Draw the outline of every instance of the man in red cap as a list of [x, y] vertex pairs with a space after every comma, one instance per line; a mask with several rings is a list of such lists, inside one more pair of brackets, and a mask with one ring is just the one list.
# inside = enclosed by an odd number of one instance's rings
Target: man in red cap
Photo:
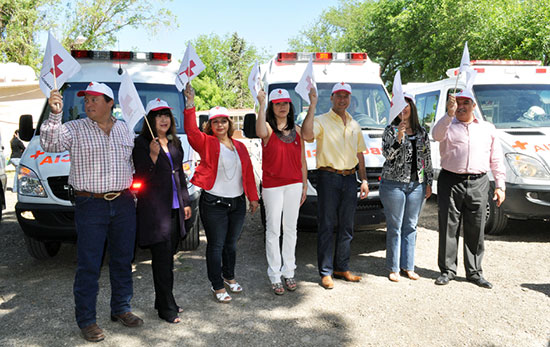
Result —
[[[360, 125], [356, 122], [346, 110], [350, 105], [352, 89], [349, 84], [342, 82], [334, 85], [331, 96], [332, 107], [329, 112], [314, 119], [312, 115], [308, 113], [302, 125], [302, 132], [304, 140], [310, 142], [317, 139], [316, 158], [317, 162], [318, 224], [318, 240], [317, 248], [318, 268], [321, 279], [321, 285], [326, 289], [332, 289], [334, 285], [332, 276], [352, 282], [359, 282], [362, 278], [352, 274], [349, 270], [349, 263], [351, 251], [350, 247], [353, 236], [353, 225], [357, 202], [357, 185], [356, 170], [361, 181], [360, 192], [360, 199], [366, 198], [369, 189], [366, 177], [366, 172], [363, 153], [366, 149]], [[336, 247], [333, 240], [334, 226], [338, 226]]]
[[111, 287], [111, 319], [130, 327], [143, 325], [143, 320], [132, 313], [130, 303], [133, 293], [131, 262], [133, 258], [136, 233], [136, 216], [134, 196], [129, 190], [133, 174], [132, 151], [134, 142], [126, 123], [116, 120], [112, 115], [114, 100], [112, 89], [103, 83], [91, 82], [86, 89], [76, 94], [84, 98], [84, 107], [87, 117], [62, 124], [63, 98], [57, 90], [53, 90], [48, 101], [51, 110], [50, 117], [41, 125], [41, 145], [46, 151], [53, 152], [69, 151], [71, 160], [68, 183], [74, 190], [75, 220], [77, 235], [77, 267], [74, 285], [75, 307], [76, 321], [85, 340], [96, 342], [104, 339], [103, 331], [96, 323], [96, 301], [99, 288], [98, 283], [105, 242], [109, 253], [109, 268]]
[[483, 277], [481, 263], [484, 252], [484, 231], [486, 219], [486, 207], [489, 196], [490, 181], [486, 173], [491, 169], [495, 182], [493, 197], [499, 207], [505, 198], [505, 172], [502, 149], [497, 136], [495, 127], [490, 123], [475, 117], [474, 110], [476, 106], [472, 92], [467, 89], [454, 96], [450, 94], [447, 104], [447, 113], [433, 127], [433, 138], [440, 143], [441, 169], [437, 184], [439, 212], [439, 242], [438, 263], [441, 273], [434, 283], [438, 285], [445, 285], [457, 275], [457, 250], [461, 223], [463, 227], [464, 251], [464, 262], [467, 280], [483, 288], [491, 289], [493, 285]]

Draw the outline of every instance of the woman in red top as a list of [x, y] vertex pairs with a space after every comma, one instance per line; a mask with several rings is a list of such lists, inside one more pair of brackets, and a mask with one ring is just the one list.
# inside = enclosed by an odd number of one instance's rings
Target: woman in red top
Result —
[[247, 149], [241, 142], [232, 139], [233, 129], [233, 124], [226, 109], [218, 106], [210, 110], [209, 119], [204, 128], [204, 133], [198, 130], [194, 105], [194, 91], [188, 83], [184, 93], [187, 102], [184, 114], [184, 125], [190, 145], [199, 153], [201, 160], [190, 182], [203, 189], [199, 205], [200, 216], [204, 227], [207, 239], [206, 255], [208, 276], [212, 284], [211, 290], [218, 302], [227, 303], [231, 301], [231, 297], [226, 291], [224, 284], [234, 293], [242, 292], [242, 288], [236, 280], [234, 272], [236, 256], [236, 244], [243, 227], [246, 210], [245, 195], [250, 202], [250, 209], [253, 214], [258, 206], [258, 196], [252, 166]]
[[[256, 133], [262, 140], [262, 195], [266, 212], [266, 255], [268, 263], [268, 268], [267, 272], [275, 294], [280, 295], [284, 294], [284, 288], [281, 280], [282, 276], [288, 291], [295, 291], [297, 286], [294, 278], [295, 262], [295, 249], [297, 237], [296, 228], [300, 205], [306, 200], [307, 182], [307, 167], [304, 151], [304, 144], [299, 127], [294, 124], [294, 110], [289, 93], [283, 89], [274, 89], [269, 96], [269, 104], [266, 111], [265, 103], [266, 95], [263, 90], [258, 93], [259, 108], [258, 119], [256, 123]], [[314, 113], [317, 100], [316, 90], [312, 88], [309, 95], [311, 102], [308, 113]], [[283, 236], [282, 253], [279, 245], [279, 241], [282, 215]]]

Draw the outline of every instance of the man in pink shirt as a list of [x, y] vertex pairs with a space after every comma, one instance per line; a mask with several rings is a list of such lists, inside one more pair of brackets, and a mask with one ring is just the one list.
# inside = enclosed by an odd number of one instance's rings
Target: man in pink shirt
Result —
[[502, 150], [495, 127], [490, 123], [474, 117], [475, 102], [472, 93], [467, 89], [454, 96], [450, 95], [447, 104], [447, 114], [439, 120], [433, 128], [433, 138], [440, 142], [441, 170], [437, 181], [439, 214], [439, 241], [438, 264], [441, 274], [434, 283], [438, 285], [445, 285], [456, 276], [457, 264], [457, 250], [461, 224], [463, 224], [464, 248], [464, 263], [467, 280], [483, 288], [491, 289], [493, 285], [483, 277], [481, 263], [484, 252], [484, 231], [486, 219], [486, 206], [489, 195], [490, 182], [486, 173], [491, 169], [495, 182], [493, 198], [499, 207], [505, 199], [505, 171]]

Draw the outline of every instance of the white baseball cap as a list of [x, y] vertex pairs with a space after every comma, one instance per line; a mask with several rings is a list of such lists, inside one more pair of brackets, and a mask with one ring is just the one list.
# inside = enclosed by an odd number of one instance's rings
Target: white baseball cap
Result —
[[465, 89], [455, 95], [455, 98], [465, 98], [470, 99], [473, 101], [475, 101], [474, 97], [471, 91], [467, 89]]
[[404, 98], [411, 100], [413, 103], [413, 104], [415, 103], [415, 99], [414, 99], [413, 95], [406, 92], [403, 94]]
[[352, 93], [352, 90], [350, 85], [344, 82], [340, 82], [340, 83], [335, 84], [332, 89], [332, 94], [333, 94], [337, 92], [342, 91], [346, 92], [350, 94]]
[[80, 97], [84, 96], [85, 94], [94, 95], [106, 95], [112, 99], [114, 99], [114, 95], [112, 89], [108, 86], [106, 84], [95, 82], [90, 82], [87, 87], [86, 90], [82, 90], [77, 93], [77, 96]]
[[220, 117], [225, 117], [230, 118], [228, 110], [224, 107], [218, 106], [214, 106], [216, 107], [211, 108], [209, 112], [209, 120]]
[[159, 98], [157, 98], [148, 102], [146, 109], [146, 114], [150, 114], [148, 113], [152, 111], [157, 111], [163, 109], [174, 109], [168, 105], [167, 102]]
[[269, 95], [269, 101], [273, 103], [288, 102], [292, 102], [289, 94], [287, 90], [278, 88], [279, 89], [274, 89]]

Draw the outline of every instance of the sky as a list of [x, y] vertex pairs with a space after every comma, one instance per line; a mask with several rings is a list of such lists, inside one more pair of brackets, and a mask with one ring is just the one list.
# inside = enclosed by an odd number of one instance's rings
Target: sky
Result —
[[136, 48], [140, 51], [154, 51], [171, 52], [176, 59], [182, 58], [188, 42], [203, 34], [208, 35], [212, 33], [222, 36], [236, 32], [248, 43], [253, 45], [260, 50], [264, 49], [269, 55], [288, 50], [288, 40], [298, 35], [301, 30], [308, 28], [318, 19], [323, 10], [339, 5], [339, 0], [239, 0], [235, 1], [211, 0], [200, 0], [191, 2], [187, 0], [176, 0], [165, 3], [177, 17], [179, 28], [170, 30], [164, 29], [160, 30], [156, 36], [152, 36], [144, 29], [124, 28], [119, 35], [120, 50], [131, 50]]

